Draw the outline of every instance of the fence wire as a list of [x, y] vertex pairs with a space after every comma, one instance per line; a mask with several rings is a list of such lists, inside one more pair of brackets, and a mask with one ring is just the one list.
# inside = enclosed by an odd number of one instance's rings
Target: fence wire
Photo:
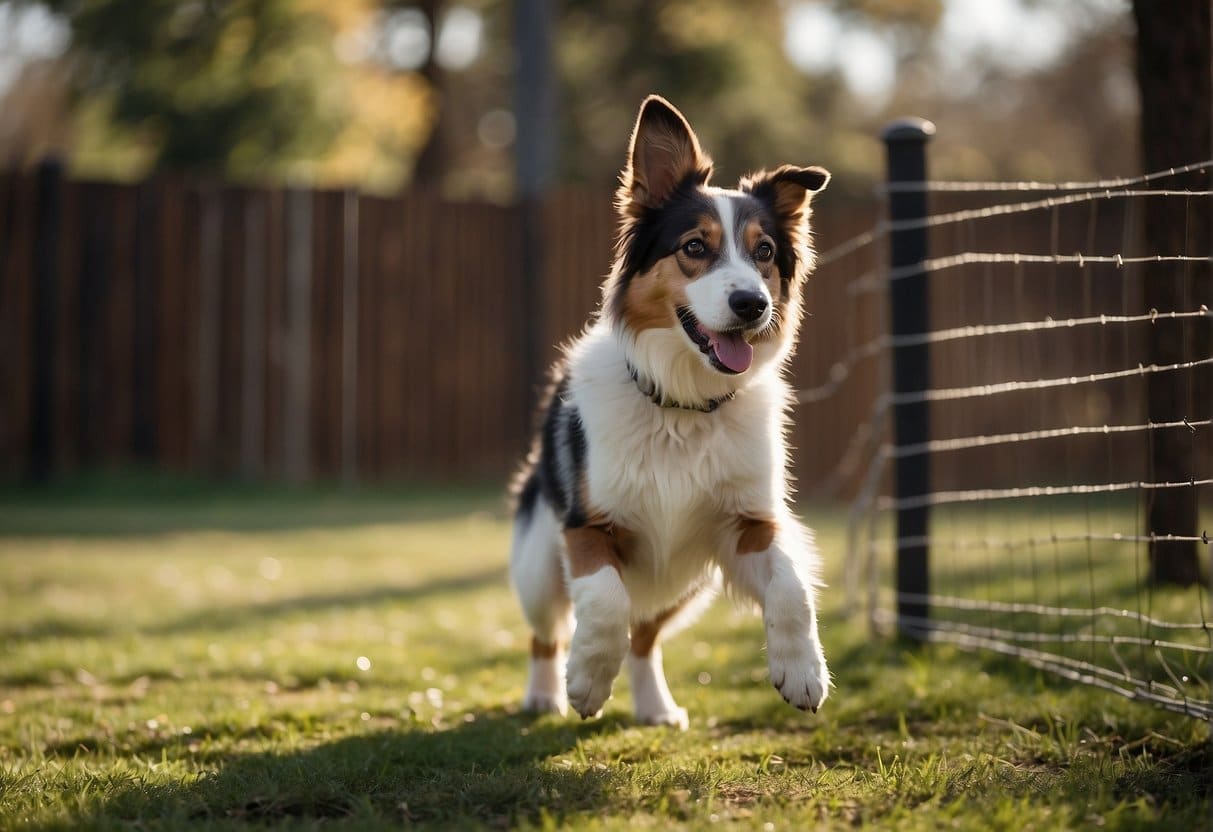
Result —
[[[923, 192], [970, 204], [911, 220], [880, 219], [873, 228], [821, 253], [816, 281], [832, 281], [847, 308], [836, 311], [869, 335], [845, 339], [824, 377], [804, 380], [796, 398], [809, 421], [876, 379], [865, 418], [858, 421], [831, 470], [810, 493], [848, 497], [851, 505], [845, 587], [851, 610], [865, 608], [873, 626], [910, 628], [918, 638], [1017, 660], [1057, 676], [1189, 716], [1213, 721], [1213, 557], [1213, 435], [1213, 349], [1193, 346], [1213, 342], [1213, 258], [1204, 252], [1142, 250], [1141, 219], [1158, 200], [1184, 200], [1190, 241], [1193, 207], [1213, 200], [1213, 189], [1168, 187], [1170, 177], [1213, 172], [1213, 159], [1139, 176], [1090, 182], [900, 182], [887, 184], [883, 193]], [[930, 331], [892, 335], [882, 320], [864, 320], [859, 299], [887, 295], [891, 283], [925, 272], [932, 278]], [[1202, 580], [1185, 588], [1154, 583], [1150, 551], [1195, 546]], [[918, 390], [891, 392], [891, 354], [901, 347], [927, 345], [931, 350], [932, 382]], [[1149, 506], [1162, 493], [1190, 493], [1199, 510], [1199, 530], [1148, 528]], [[900, 547], [929, 546], [931, 593], [899, 593], [893, 586], [894, 557]], [[930, 233], [932, 256], [914, 266], [893, 270], [885, 260], [889, 234], [914, 227]], [[931, 406], [932, 434], [926, 441], [897, 445], [891, 438], [891, 418], [899, 405], [923, 402]], [[895, 495], [890, 471], [895, 459], [929, 457], [935, 483], [927, 494]], [[1160, 278], [1155, 269], [1181, 270], [1188, 282], [1182, 306], [1161, 310], [1144, 305], [1144, 282]], [[1190, 477], [1156, 477], [1150, 448], [1164, 435], [1187, 442]], [[1187, 347], [1183, 361], [1151, 361], [1150, 338], [1168, 326]], [[1145, 404], [1152, 385], [1168, 385], [1185, 412], [1151, 420]], [[929, 507], [930, 533], [898, 538], [895, 511]], [[976, 195], [1044, 191], [1049, 197], [971, 207]], [[893, 612], [904, 601], [925, 605], [930, 615], [917, 618]]]

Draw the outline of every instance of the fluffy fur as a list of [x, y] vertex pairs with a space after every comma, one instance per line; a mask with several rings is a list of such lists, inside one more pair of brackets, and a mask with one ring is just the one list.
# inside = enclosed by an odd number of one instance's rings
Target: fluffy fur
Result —
[[620, 231], [599, 314], [554, 369], [534, 446], [518, 479], [511, 575], [534, 636], [526, 709], [564, 712], [568, 703], [584, 718], [599, 713], [625, 660], [631, 674], [635, 716], [642, 723], [686, 726], [687, 714], [672, 698], [662, 671], [660, 641], [699, 612], [722, 582], [733, 595], [758, 602], [764, 612], [771, 682], [791, 705], [814, 712], [827, 695], [830, 680], [818, 638], [815, 610], [818, 558], [811, 536], [789, 509], [784, 421], [792, 398], [782, 374], [801, 318], [800, 292], [813, 264], [809, 225], [811, 196], [829, 181], [821, 168], [782, 167], [743, 178], [735, 190], [708, 186], [712, 165], [684, 117], [665, 100], [652, 95], [641, 106], [617, 196]]

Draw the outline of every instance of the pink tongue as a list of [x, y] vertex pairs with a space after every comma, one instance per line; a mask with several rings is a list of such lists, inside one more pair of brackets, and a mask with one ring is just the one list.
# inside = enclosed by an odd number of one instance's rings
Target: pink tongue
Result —
[[710, 345], [714, 349], [717, 359], [727, 367], [737, 373], [741, 373], [748, 369], [752, 362], [753, 356], [753, 348], [739, 333], [710, 333]]

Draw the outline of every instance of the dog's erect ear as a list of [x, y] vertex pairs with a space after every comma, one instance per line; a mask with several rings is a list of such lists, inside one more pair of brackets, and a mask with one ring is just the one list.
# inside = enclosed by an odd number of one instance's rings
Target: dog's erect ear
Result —
[[711, 173], [712, 160], [701, 150], [696, 136], [685, 118], [669, 102], [657, 95], [651, 95], [642, 103], [631, 139], [627, 165], [623, 172], [620, 193], [620, 208], [630, 213], [629, 208], [637, 207], [653, 209], [660, 207], [679, 186], [689, 179], [704, 185]]
[[785, 165], [769, 172], [761, 171], [743, 179], [739, 187], [769, 205], [781, 221], [798, 219], [806, 203], [812, 195], [824, 189], [830, 180], [830, 173], [821, 167], [801, 167]]

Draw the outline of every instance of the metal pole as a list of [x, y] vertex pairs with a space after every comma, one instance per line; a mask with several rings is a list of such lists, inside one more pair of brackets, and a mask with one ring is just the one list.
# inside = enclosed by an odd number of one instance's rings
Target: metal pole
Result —
[[[929, 279], [921, 265], [928, 255], [928, 229], [923, 226], [895, 229], [890, 234], [891, 269], [889, 290], [891, 336], [917, 335], [929, 331]], [[929, 507], [898, 508], [896, 515], [898, 618], [898, 631], [904, 637], [922, 637], [930, 610], [925, 598], [929, 591], [928, 555]], [[928, 441], [930, 434], [928, 402], [900, 402], [900, 396], [930, 389], [929, 345], [923, 344], [893, 348], [894, 442], [896, 448]], [[923, 184], [926, 180], [926, 144], [936, 130], [931, 122], [912, 117], [891, 122], [881, 134], [887, 150], [888, 184], [908, 183]], [[931, 493], [930, 455], [922, 454], [895, 459], [894, 496], [899, 500]], [[928, 213], [925, 189], [889, 190], [889, 219], [893, 223], [922, 219]]]
[[[518, 0], [514, 10], [515, 83], [514, 98], [517, 128], [515, 150], [520, 222], [521, 274], [521, 362], [527, 391], [540, 390], [548, 346], [546, 342], [547, 317], [544, 301], [545, 276], [542, 225], [543, 197], [551, 183], [555, 169], [556, 142], [555, 107], [556, 84], [552, 61], [554, 14], [552, 0]], [[533, 393], [527, 396], [519, 424], [526, 427], [537, 398]]]

